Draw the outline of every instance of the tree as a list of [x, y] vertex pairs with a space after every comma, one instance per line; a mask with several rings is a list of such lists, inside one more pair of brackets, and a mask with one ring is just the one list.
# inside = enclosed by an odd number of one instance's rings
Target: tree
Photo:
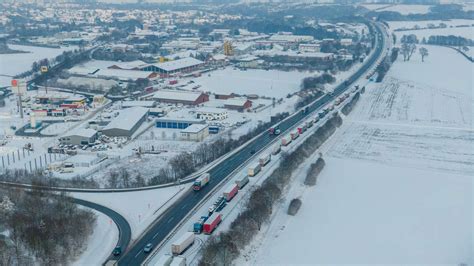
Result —
[[408, 61], [412, 58], [411, 57], [416, 50], [416, 48], [417, 48], [415, 43], [403, 43], [401, 47], [401, 51], [404, 58], [404, 61]]
[[429, 55], [428, 50], [428, 49], [424, 47], [420, 47], [419, 50], [420, 56], [421, 54], [422, 62], [424, 62], [424, 58]]

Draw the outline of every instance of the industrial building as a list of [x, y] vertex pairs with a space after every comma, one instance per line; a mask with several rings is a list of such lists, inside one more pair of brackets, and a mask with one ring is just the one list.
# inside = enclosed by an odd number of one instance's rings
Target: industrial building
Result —
[[197, 105], [209, 101], [209, 95], [205, 94], [201, 92], [186, 91], [166, 90], [159, 90], [152, 95], [151, 98], [156, 101], [163, 103], [181, 104], [186, 105]]
[[148, 112], [148, 108], [138, 107], [132, 107], [134, 108], [129, 108], [121, 111], [119, 115], [112, 120], [102, 131], [102, 133], [108, 136], [115, 137], [115, 136], [120, 137], [131, 137], [146, 119]]
[[123, 101], [122, 103], [122, 107], [123, 109], [127, 108], [140, 107], [149, 108], [153, 108], [156, 106], [156, 102], [154, 101]]
[[59, 140], [61, 144], [70, 145], [86, 145], [94, 143], [96, 140], [98, 135], [96, 131], [93, 129], [87, 129], [83, 128], [81, 129], [75, 130], [74, 133], [69, 134], [62, 137]]
[[159, 128], [181, 129], [185, 129], [190, 126], [194, 124], [205, 124], [205, 121], [201, 119], [191, 119], [171, 118], [160, 118], [156, 120], [156, 127]]
[[247, 109], [251, 108], [253, 102], [247, 99], [243, 99], [231, 98], [232, 99], [227, 99], [224, 104], [224, 107], [231, 110], [236, 110], [240, 112], [241, 112]]
[[141, 68], [141, 70], [146, 71], [150, 71], [159, 73], [161, 77], [166, 77], [178, 73], [183, 73], [190, 72], [195, 70], [204, 64], [204, 62], [200, 60], [190, 57], [180, 59], [161, 63], [147, 65]]
[[204, 124], [193, 124], [188, 127], [180, 132], [180, 136], [182, 140], [189, 141], [197, 141], [199, 142], [205, 139], [209, 134], [208, 125]]

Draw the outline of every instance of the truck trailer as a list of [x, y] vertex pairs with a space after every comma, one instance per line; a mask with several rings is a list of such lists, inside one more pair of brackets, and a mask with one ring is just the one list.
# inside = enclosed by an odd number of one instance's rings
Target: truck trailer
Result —
[[284, 137], [280, 140], [283, 141], [280, 143], [284, 146], [287, 146], [288, 145], [292, 142], [292, 138], [291, 135], [288, 135]]
[[242, 189], [249, 181], [249, 179], [247, 175], [243, 175], [243, 176], [236, 180], [235, 182], [239, 188], [240, 189]]
[[155, 264], [155, 266], [169, 266], [171, 263], [173, 259], [173, 257], [171, 255], [167, 254], [165, 255], [164, 255], [158, 259], [158, 260]]
[[194, 243], [195, 238], [195, 234], [192, 232], [187, 232], [184, 234], [177, 240], [171, 245], [171, 250], [173, 255], [179, 255], [183, 253], [186, 249]]
[[223, 195], [226, 199], [227, 202], [231, 201], [235, 196], [238, 193], [239, 187], [236, 183], [230, 185], [224, 190]]
[[272, 150], [272, 155], [274, 155], [278, 154], [281, 150], [281, 146], [279, 143], [275, 145]]
[[300, 133], [299, 135], [299, 130], [296, 130], [290, 133], [292, 141], [293, 140], [294, 140], [299, 137]]
[[170, 265], [171, 266], [186, 266], [186, 259], [185, 257], [177, 256], [178, 257], [174, 257]]
[[[221, 221], [221, 214], [216, 212], [214, 212], [207, 220], [204, 224], [203, 231], [206, 234], [211, 234], [220, 223]], [[194, 237], [194, 234], [193, 235]]]
[[260, 158], [259, 159], [259, 163], [262, 167], [266, 165], [267, 164], [271, 161], [271, 154], [267, 154], [265, 155]]
[[248, 170], [248, 176], [252, 177], [258, 174], [258, 173], [261, 169], [261, 167], [260, 163], [258, 163], [254, 164], [255, 165], [249, 167]]
[[196, 179], [193, 185], [193, 189], [194, 191], [198, 191], [202, 189], [209, 181], [210, 179], [210, 174], [208, 173], [203, 174], [203, 175]]

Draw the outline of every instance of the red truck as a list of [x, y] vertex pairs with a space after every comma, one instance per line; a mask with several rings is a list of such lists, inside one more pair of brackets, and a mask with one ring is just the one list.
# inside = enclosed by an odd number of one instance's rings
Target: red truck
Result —
[[178, 83], [178, 81], [176, 80], [170, 80], [169, 83], [170, 85], [174, 85]]
[[223, 195], [226, 199], [227, 202], [231, 201], [235, 196], [238, 192], [239, 186], [236, 184], [232, 184], [226, 188], [223, 193]]
[[206, 221], [204, 224], [203, 228], [203, 232], [206, 234], [211, 234], [220, 223], [222, 221], [221, 218], [221, 214], [216, 212], [214, 212]]

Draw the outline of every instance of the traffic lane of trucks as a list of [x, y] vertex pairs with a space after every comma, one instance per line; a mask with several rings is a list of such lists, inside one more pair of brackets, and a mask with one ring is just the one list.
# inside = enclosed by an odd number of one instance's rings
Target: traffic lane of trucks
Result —
[[[230, 202], [236, 195], [240, 191], [249, 183], [249, 176], [254, 176], [258, 174], [261, 168], [266, 166], [271, 160], [273, 154], [265, 153], [258, 158], [258, 163], [253, 163], [247, 170], [247, 174], [245, 174], [244, 169], [240, 171], [227, 187], [221, 191], [222, 195], [217, 197], [213, 206], [206, 209], [205, 204], [202, 209], [208, 214], [199, 217], [199, 215], [193, 217], [196, 221], [192, 226], [193, 233], [188, 231], [182, 234], [180, 238], [171, 244], [171, 253], [175, 256], [181, 256], [194, 243], [195, 235], [192, 241], [185, 241], [186, 246], [181, 248], [179, 253], [175, 252], [175, 246], [183, 246], [182, 240], [184, 235], [189, 237], [190, 233], [199, 234], [202, 232], [205, 234], [212, 234], [213, 232], [222, 221], [225, 214], [226, 218], [243, 196], [234, 202], [234, 206], [226, 214], [221, 210], [229, 210], [224, 208], [225, 206], [220, 209], [216, 209], [216, 205], [220, 202]], [[322, 120], [323, 116], [307, 120], [301, 126], [296, 129], [297, 132], [303, 134], [316, 123]], [[279, 154], [281, 147], [278, 141], [273, 147], [270, 147], [274, 156], [277, 155], [274, 165], [278, 164]], [[204, 179], [208, 180], [209, 176], [207, 173], [203, 175]], [[254, 185], [260, 178], [251, 181]], [[287, 149], [295, 148], [295, 145], [293, 145]], [[166, 254], [161, 257], [170, 257]], [[189, 229], [189, 225], [183, 228]], [[271, 167], [266, 170], [271, 171]], [[278, 150], [274, 148], [278, 146]], [[199, 191], [194, 192], [199, 194]], [[260, 174], [260, 177], [264, 174]], [[199, 181], [202, 178], [198, 178]], [[222, 198], [225, 201], [221, 201]]]

